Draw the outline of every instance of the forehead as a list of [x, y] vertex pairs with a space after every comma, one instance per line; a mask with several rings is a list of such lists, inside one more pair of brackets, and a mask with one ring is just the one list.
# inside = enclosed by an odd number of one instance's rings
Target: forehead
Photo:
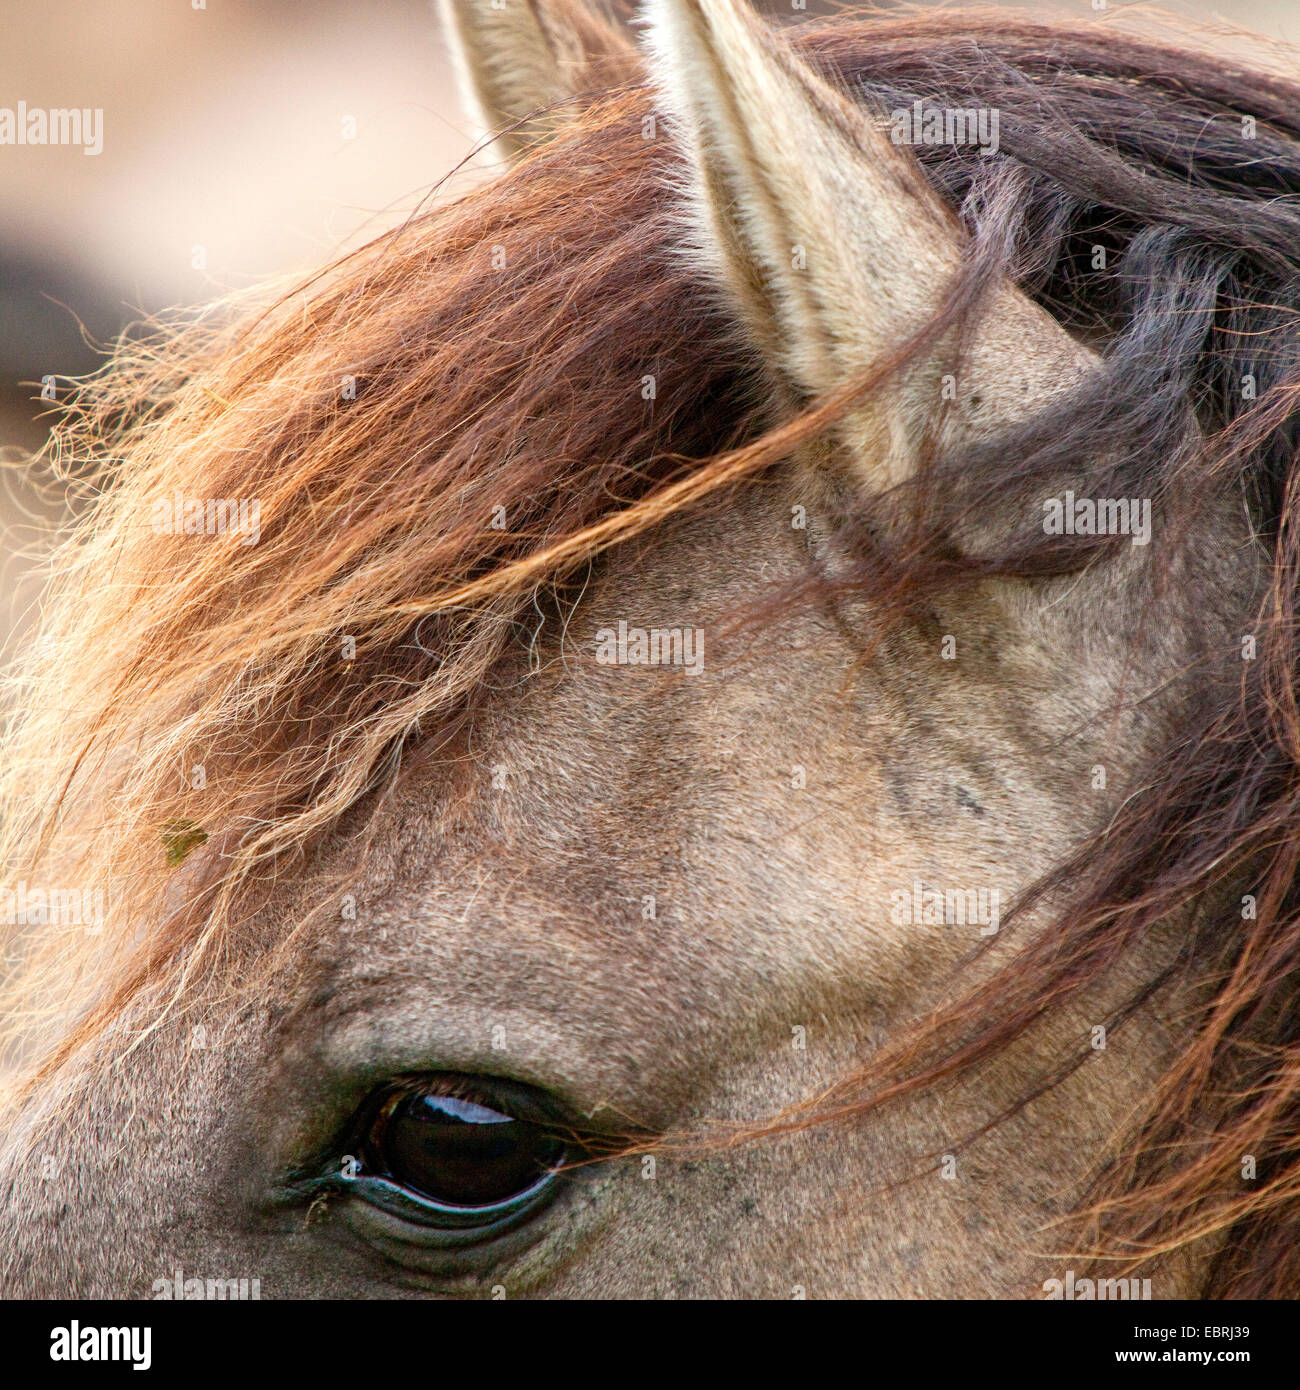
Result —
[[[293, 1024], [298, 1046], [315, 1049], [324, 1078], [438, 1069], [511, 1076], [552, 1090], [585, 1112], [606, 1105], [649, 1125], [680, 1123], [694, 1111], [716, 1114], [737, 1072], [752, 1112], [756, 1084], [772, 1108], [805, 1093], [815, 1068], [792, 1072], [786, 1064], [795, 1028], [817, 1036], [817, 1064], [832, 1081], [863, 1042], [912, 1013], [981, 942], [978, 935], [893, 921], [891, 895], [918, 882], [995, 886], [1044, 868], [1074, 813], [1075, 779], [1064, 798], [1030, 782], [1050, 761], [1016, 743], [1035, 718], [1005, 719], [1006, 693], [963, 691], [959, 706], [919, 647], [863, 664], [862, 612], [810, 599], [737, 623], [825, 560], [791, 523], [793, 477], [747, 488], [719, 508], [675, 520], [615, 552], [569, 588], [580, 595], [518, 643], [454, 747], [418, 747], [374, 818], [364, 860], [345, 870], [355, 917], [330, 916], [304, 949], [302, 994]], [[635, 630], [690, 631], [697, 664], [645, 663], [597, 654], [623, 624], [629, 651]], [[1008, 765], [1028, 795], [1005, 798]]]
[[[371, 851], [354, 872], [356, 920], [331, 921], [310, 946], [317, 1002], [304, 1021], [352, 1067], [359, 1055], [381, 1065], [503, 1070], [576, 1091], [575, 1104], [659, 1105], [672, 1084], [699, 1085], [726, 1055], [789, 1044], [791, 1028], [838, 1009], [847, 990], [862, 1007], [864, 981], [878, 980], [882, 1005], [897, 954], [864, 904], [880, 901], [882, 848], [904, 836], [887, 702], [870, 698], [852, 638], [816, 604], [736, 631], [736, 620], [771, 596], [769, 585], [807, 573], [804, 533], [791, 529], [788, 493], [763, 486], [739, 495], [725, 510], [671, 523], [653, 540], [616, 551], [582, 587], [582, 598], [514, 652], [455, 749], [417, 750], [374, 822]], [[694, 665], [639, 662], [627, 655], [638, 630], [680, 631]], [[935, 867], [912, 833], [918, 865]]]

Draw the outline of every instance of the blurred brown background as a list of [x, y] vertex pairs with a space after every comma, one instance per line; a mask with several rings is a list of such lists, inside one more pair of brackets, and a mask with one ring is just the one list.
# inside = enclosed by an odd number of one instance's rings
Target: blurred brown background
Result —
[[[92, 157], [78, 147], [0, 145], [0, 446], [11, 460], [39, 445], [45, 433], [36, 383], [47, 374], [78, 374], [99, 360], [82, 335], [106, 342], [129, 320], [170, 305], [199, 303], [268, 275], [302, 272], [398, 220], [428, 194], [451, 195], [482, 174], [472, 168], [451, 172], [471, 149], [472, 133], [459, 106], [437, 17], [427, 0], [94, 0], [45, 0], [40, 6], [5, 0], [0, 55], [0, 106], [103, 108], [103, 152]], [[0, 636], [18, 624], [34, 593], [29, 560], [55, 513], [37, 500], [28, 472], [0, 470]], [[1231, 9], [1191, 0], [1164, 6], [1171, 12], [1216, 19], [1300, 44], [1300, 7], [1295, 0], [1236, 0]], [[1056, 0], [1017, 9], [1093, 14], [1093, 0]], [[762, 6], [791, 18], [791, 0]]]

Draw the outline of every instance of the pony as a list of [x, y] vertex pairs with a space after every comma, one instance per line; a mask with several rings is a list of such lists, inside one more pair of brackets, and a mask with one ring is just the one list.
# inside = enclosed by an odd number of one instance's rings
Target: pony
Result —
[[51, 453], [81, 511], [54, 553], [38, 629], [10, 667], [2, 781], [9, 1077], [3, 1147], [3, 1289], [19, 1296], [203, 1297], [249, 1286], [264, 1296], [819, 1297], [1288, 1297], [1300, 1290], [1300, 898], [1300, 722], [1296, 702], [1300, 383], [1300, 91], [1268, 53], [1225, 67], [1214, 36], [1127, 17], [1045, 22], [1004, 10], [862, 12], [772, 29], [739, 0], [648, 0], [641, 39], [571, 0], [449, 0], [443, 9], [469, 100], [499, 161], [491, 175], [285, 292], [139, 330], [71, 394]]

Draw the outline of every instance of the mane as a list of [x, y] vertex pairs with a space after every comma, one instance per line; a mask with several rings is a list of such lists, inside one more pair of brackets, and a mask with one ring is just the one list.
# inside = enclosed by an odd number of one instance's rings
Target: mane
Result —
[[[28, 1089], [79, 1054], [129, 1043], [230, 970], [229, 941], [329, 832], [393, 776], [410, 741], [444, 738], [481, 698], [532, 597], [618, 542], [786, 457], [926, 345], [918, 340], [793, 420], [771, 418], [760, 364], [683, 251], [679, 157], [669, 141], [641, 138], [651, 96], [636, 86], [600, 95], [539, 150], [492, 184], [409, 222], [265, 307], [210, 315], [124, 343], [102, 373], [80, 384], [54, 437], [53, 460], [92, 502], [56, 554], [39, 632], [12, 671], [0, 786], [7, 877], [113, 887], [104, 933], [16, 933], [7, 1008]], [[1026, 531], [975, 554], [953, 540], [979, 498], [1032, 497], [1067, 468], [1083, 492], [1161, 497], [1176, 531], [1207, 495], [1242, 488], [1273, 577], [1253, 626], [1258, 655], [1227, 681], [1219, 668], [1186, 673], [1186, 735], [1143, 769], [1107, 830], [1016, 906], [1056, 903], [1054, 923], [989, 983], [951, 1002], [826, 1096], [753, 1129], [751, 1137], [850, 1117], [977, 1067], [1122, 957], [1159, 920], [1190, 914], [1180, 969], [1216, 984], [1140, 1125], [1083, 1205], [1081, 1230], [1099, 1253], [1137, 1268], [1165, 1252], [1226, 1233], [1209, 1291], [1220, 1296], [1300, 1295], [1300, 894], [1300, 713], [1297, 709], [1297, 435], [1300, 413], [1300, 88], [1267, 70], [1228, 69], [1200, 43], [1142, 38], [1115, 24], [1029, 23], [1007, 12], [943, 11], [801, 24], [790, 39], [826, 75], [883, 111], [916, 101], [1000, 111], [1000, 152], [922, 146], [924, 169], [973, 234], [968, 269], [929, 333], [970, 310], [991, 273], [1007, 273], [1105, 355], [1099, 379], [994, 447], [936, 462], [909, 505], [914, 524], [865, 548], [861, 578], [897, 622], [912, 621], [932, 594], [989, 578], [1066, 574], [1106, 559], [1107, 538], [1086, 549]], [[198, 547], [150, 527], [156, 499], [258, 499], [260, 543], [227, 534]], [[1189, 411], [1204, 433], [1196, 450], [1168, 448]], [[1080, 1056], [1048, 1069], [1017, 1109], [1080, 1063]], [[1166, 977], [1146, 983], [1107, 1023], [1118, 1027]], [[1259, 1164], [1253, 1185], [1239, 1181], [1244, 1154]]]

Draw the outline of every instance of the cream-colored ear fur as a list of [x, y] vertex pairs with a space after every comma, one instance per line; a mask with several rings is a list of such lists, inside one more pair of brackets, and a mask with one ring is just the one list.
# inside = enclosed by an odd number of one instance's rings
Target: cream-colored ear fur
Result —
[[[652, 76], [689, 150], [698, 247], [779, 377], [798, 398], [818, 397], [860, 374], [930, 319], [961, 260], [964, 235], [906, 147], [895, 144], [873, 116], [817, 75], [740, 0], [648, 0], [646, 11]], [[851, 415], [843, 432], [850, 453], [879, 485], [897, 481], [911, 472], [922, 432], [937, 423], [943, 437], [991, 431], [1025, 414], [1084, 373], [1095, 359], [1038, 306], [1008, 284], [996, 289], [955, 384], [955, 408], [943, 408], [942, 355], [912, 369]]]
[[580, 94], [638, 78], [642, 68], [636, 49], [608, 22], [578, 0], [439, 0], [464, 98], [483, 132], [496, 135], [499, 150], [513, 160], [562, 120], [566, 112], [557, 106]]

